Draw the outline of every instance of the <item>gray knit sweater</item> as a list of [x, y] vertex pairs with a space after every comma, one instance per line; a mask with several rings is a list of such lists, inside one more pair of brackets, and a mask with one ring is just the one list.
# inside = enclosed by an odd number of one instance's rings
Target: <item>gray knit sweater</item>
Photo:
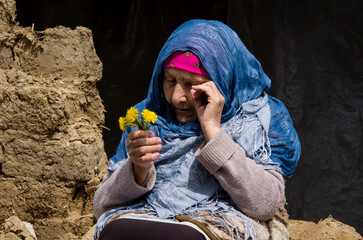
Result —
[[[275, 214], [284, 198], [284, 180], [281, 174], [273, 170], [265, 170], [262, 165], [258, 165], [252, 160], [246, 156], [245, 152], [241, 146], [234, 142], [232, 138], [222, 129], [213, 139], [208, 142], [201, 145], [195, 154], [196, 159], [200, 161], [207, 170], [217, 178], [221, 185], [229, 194], [236, 208], [247, 215], [256, 219], [265, 220], [272, 218]], [[104, 212], [114, 208], [132, 203], [152, 189], [155, 183], [156, 175], [155, 167], [151, 168], [143, 184], [138, 185], [134, 179], [132, 162], [128, 158], [123, 165], [110, 175], [106, 177], [94, 195], [94, 210], [97, 218]]]

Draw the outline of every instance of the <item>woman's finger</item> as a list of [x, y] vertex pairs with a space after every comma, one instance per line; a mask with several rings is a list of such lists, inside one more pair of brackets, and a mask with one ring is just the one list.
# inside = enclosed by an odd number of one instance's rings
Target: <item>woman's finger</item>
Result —
[[199, 94], [201, 94], [201, 92], [204, 92], [207, 96], [212, 98], [213, 99], [217, 97], [218, 98], [223, 97], [221, 93], [219, 91], [215, 84], [211, 81], [201, 84], [192, 86], [192, 90], [193, 90], [197, 91], [194, 93]]
[[[194, 99], [197, 107], [203, 106], [204, 105], [208, 103], [215, 103], [219, 105], [224, 105], [224, 98], [223, 96], [213, 82], [208, 82], [201, 84], [192, 86], [191, 92]], [[202, 100], [203, 94], [207, 96], [207, 99], [203, 99]]]
[[155, 153], [144, 155], [139, 157], [131, 158], [131, 160], [133, 163], [133, 164], [138, 166], [142, 168], [149, 168], [153, 165], [155, 160], [156, 160], [160, 157], [160, 153], [156, 152]]
[[143, 146], [142, 146], [130, 149], [128, 153], [129, 153], [130, 157], [139, 157], [145, 155], [154, 153], [161, 150], [161, 144], [157, 144], [159, 145]]
[[146, 130], [136, 130], [134, 131], [130, 133], [129, 133], [127, 138], [130, 140], [132, 140], [140, 138], [154, 137], [154, 133], [152, 131]]
[[140, 157], [136, 158], [135, 159], [136, 162], [140, 164], [141, 163], [149, 162], [153, 162], [153, 161], [157, 160], [158, 157], [160, 157], [160, 153], [159, 152], [155, 152], [155, 153], [144, 155]]
[[161, 138], [157, 137], [153, 137], [149, 138], [140, 138], [132, 140], [127, 141], [127, 147], [129, 148], [133, 147], [134, 148], [141, 146], [146, 146], [157, 145], [161, 144]]

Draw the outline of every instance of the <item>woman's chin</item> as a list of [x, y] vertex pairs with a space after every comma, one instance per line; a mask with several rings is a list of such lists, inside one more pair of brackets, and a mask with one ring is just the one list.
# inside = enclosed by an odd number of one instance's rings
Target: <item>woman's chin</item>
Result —
[[188, 122], [192, 122], [198, 117], [194, 115], [186, 115], [176, 114], [175, 117], [178, 122], [178, 123], [183, 124], [187, 123]]

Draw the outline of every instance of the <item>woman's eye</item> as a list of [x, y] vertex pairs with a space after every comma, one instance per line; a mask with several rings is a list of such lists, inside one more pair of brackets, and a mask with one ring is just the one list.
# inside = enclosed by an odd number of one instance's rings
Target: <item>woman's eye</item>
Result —
[[167, 82], [171, 83], [175, 83], [177, 81], [174, 79], [167, 79]]
[[196, 84], [186, 83], [185, 85], [188, 89], [192, 87], [192, 86]]

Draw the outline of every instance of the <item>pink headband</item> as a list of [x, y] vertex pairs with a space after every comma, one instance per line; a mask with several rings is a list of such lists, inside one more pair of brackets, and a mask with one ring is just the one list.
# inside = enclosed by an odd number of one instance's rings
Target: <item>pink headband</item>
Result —
[[163, 68], [176, 68], [194, 73], [208, 77], [209, 77], [209, 75], [202, 66], [197, 56], [191, 52], [187, 51], [178, 51], [174, 52], [165, 60]]

